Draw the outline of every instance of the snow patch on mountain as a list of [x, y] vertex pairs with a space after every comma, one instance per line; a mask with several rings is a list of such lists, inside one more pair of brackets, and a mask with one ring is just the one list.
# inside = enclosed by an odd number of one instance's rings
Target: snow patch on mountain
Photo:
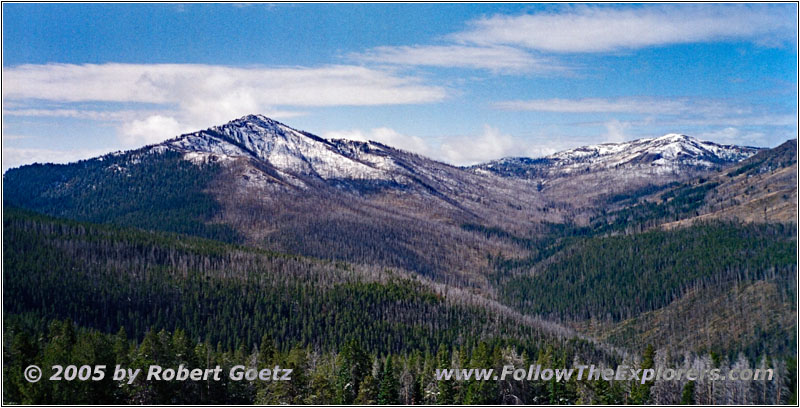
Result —
[[339, 151], [339, 145], [313, 135], [296, 130], [261, 115], [249, 115], [226, 124], [190, 134], [184, 135], [166, 142], [168, 146], [187, 153], [213, 153], [222, 157], [247, 157], [262, 161], [283, 172], [304, 175], [316, 176], [326, 180], [335, 179], [388, 180], [394, 178], [390, 172], [392, 165], [386, 157], [360, 154], [350, 158]]
[[621, 143], [609, 143], [579, 147], [537, 159], [521, 158], [505, 158], [484, 164], [471, 167], [473, 171], [491, 171], [508, 176], [543, 177], [612, 170], [624, 171], [633, 169], [648, 174], [663, 174], [676, 173], [688, 169], [700, 170], [717, 168], [746, 159], [758, 152], [758, 148], [716, 144], [680, 134], [669, 134], [656, 138], [647, 138]]

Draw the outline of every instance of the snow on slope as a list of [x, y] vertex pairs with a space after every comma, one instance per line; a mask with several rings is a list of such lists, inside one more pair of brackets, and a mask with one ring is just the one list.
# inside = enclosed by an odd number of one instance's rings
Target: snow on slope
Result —
[[352, 158], [342, 154], [338, 145], [310, 134], [298, 131], [261, 115], [250, 115], [234, 120], [224, 125], [181, 136], [166, 142], [167, 145], [180, 151], [196, 154], [187, 158], [198, 159], [197, 153], [203, 153], [217, 155], [224, 157], [250, 157], [264, 162], [283, 172], [305, 175], [317, 176], [323, 179], [346, 179], [387, 180], [395, 178], [390, 171], [392, 167], [383, 157]]
[[580, 172], [592, 172], [608, 170], [642, 169], [649, 173], [662, 174], [679, 172], [686, 169], [710, 169], [744, 160], [759, 151], [758, 148], [723, 145], [702, 141], [689, 136], [678, 134], [668, 134], [657, 138], [648, 138], [620, 143], [610, 143], [580, 147], [564, 151], [540, 159], [514, 158], [506, 158], [473, 167], [473, 171], [489, 171], [508, 176], [520, 175], [531, 176], [557, 176], [573, 174]]
[[[425, 159], [426, 164], [407, 166], [414, 161], [409, 154], [379, 143], [342, 140], [328, 140], [292, 128], [261, 115], [249, 115], [226, 124], [175, 138], [159, 145], [183, 152], [186, 158], [193, 161], [218, 160], [227, 161], [242, 157], [254, 159], [267, 164], [290, 178], [301, 176], [317, 177], [326, 180], [361, 180], [384, 181], [405, 184], [419, 172], [425, 173], [433, 162]], [[713, 169], [743, 160], [758, 152], [757, 148], [721, 145], [678, 134], [669, 134], [656, 138], [649, 138], [620, 143], [610, 143], [580, 147], [537, 159], [521, 158], [506, 158], [470, 167], [473, 174], [528, 178], [549, 178], [607, 171], [618, 173], [633, 170], [640, 176], [678, 174], [688, 171]], [[452, 176], [450, 169], [438, 176], [434, 174], [426, 175], [436, 178]]]

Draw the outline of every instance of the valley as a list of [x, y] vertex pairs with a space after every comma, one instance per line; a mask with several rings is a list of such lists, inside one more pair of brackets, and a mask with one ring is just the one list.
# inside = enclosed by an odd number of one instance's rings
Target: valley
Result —
[[[679, 366], [711, 358], [720, 366], [772, 364], [788, 385], [797, 379], [789, 367], [796, 361], [797, 259], [797, 145], [794, 139], [772, 149], [721, 145], [675, 134], [621, 143], [581, 147], [541, 158], [506, 158], [474, 166], [457, 167], [376, 142], [325, 139], [259, 115], [249, 115], [223, 125], [183, 135], [158, 144], [64, 165], [36, 164], [8, 170], [3, 176], [4, 210], [4, 313], [10, 361], [21, 361], [20, 353], [36, 353], [26, 336], [56, 336], [66, 323], [100, 342], [132, 342], [116, 352], [114, 359], [136, 359], [146, 341], [182, 336], [192, 348], [216, 348], [206, 356], [233, 364], [229, 352], [252, 356], [260, 363], [299, 364], [321, 382], [337, 375], [334, 367], [357, 346], [364, 402], [378, 402], [378, 392], [365, 387], [392, 363], [403, 364], [406, 384], [392, 403], [505, 403], [503, 387], [488, 389], [472, 383], [452, 388], [429, 381], [430, 366], [497, 364], [505, 360], [644, 364], [654, 347], [659, 364]], [[517, 391], [527, 403], [560, 401], [678, 403], [681, 390], [666, 392], [666, 383], [649, 384], [646, 393], [632, 384], [609, 390], [598, 384], [575, 383], [552, 388], [540, 383]], [[238, 397], [221, 390], [214, 398], [249, 403], [354, 403], [360, 393], [342, 394], [340, 385], [308, 381], [304, 385], [332, 391], [328, 398], [305, 390], [248, 388]], [[142, 398], [154, 404], [203, 400], [198, 391], [186, 390], [186, 401], [174, 401], [133, 388], [104, 402]], [[9, 383], [16, 399], [47, 403], [47, 394], [28, 396], [24, 383]], [[794, 394], [775, 395], [780, 384], [757, 403], [797, 401]], [[276, 349], [267, 358], [261, 355], [267, 341]], [[710, 396], [708, 402], [729, 403], [723, 396]]]

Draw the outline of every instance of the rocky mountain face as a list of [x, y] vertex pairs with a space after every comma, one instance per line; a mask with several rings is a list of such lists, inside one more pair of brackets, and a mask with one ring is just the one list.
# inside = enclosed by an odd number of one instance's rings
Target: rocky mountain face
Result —
[[300, 177], [311, 177], [327, 180], [337, 179], [405, 181], [402, 174], [397, 174], [398, 167], [384, 151], [381, 146], [365, 144], [356, 147], [345, 141], [332, 142], [307, 133], [296, 130], [261, 115], [250, 115], [220, 126], [181, 136], [166, 142], [160, 146], [188, 153], [187, 158], [194, 160], [245, 158], [251, 158], [269, 166], [283, 175], [287, 181]]
[[[225, 168], [236, 173], [233, 181], [242, 188], [269, 191], [301, 191], [305, 194], [327, 193], [350, 194], [355, 198], [373, 199], [377, 195], [395, 195], [395, 199], [411, 195], [445, 211], [456, 212], [467, 218], [488, 216], [486, 208], [499, 198], [510, 198], [520, 191], [529, 188], [530, 183], [518, 183], [512, 180], [497, 180], [497, 177], [476, 174], [379, 143], [344, 140], [327, 140], [306, 132], [299, 131], [260, 115], [250, 115], [220, 126], [181, 136], [150, 148], [154, 152], [169, 150], [180, 152], [187, 159], [196, 163], [226, 163]], [[522, 203], [536, 198], [515, 197]]]
[[[314, 256], [359, 261], [376, 260], [394, 266], [469, 280], [483, 281], [488, 262], [482, 254], [488, 249], [510, 256], [520, 252], [505, 241], [475, 230], [496, 229], [524, 237], [546, 228], [547, 223], [587, 224], [616, 195], [663, 189], [668, 183], [708, 173], [753, 155], [759, 149], [702, 142], [680, 134], [623, 143], [581, 147], [538, 159], [508, 158], [468, 168], [455, 167], [379, 143], [324, 139], [260, 115], [249, 115], [222, 125], [180, 136], [163, 143], [128, 152], [117, 153], [71, 165], [54, 167], [52, 173], [39, 165], [10, 170], [4, 177], [10, 186], [9, 202], [60, 215], [76, 215], [70, 208], [81, 208], [79, 218], [101, 222], [116, 217], [135, 218], [130, 211], [112, 215], [100, 208], [88, 210], [86, 201], [112, 199], [108, 193], [71, 204], [63, 197], [132, 184], [131, 174], [138, 174], [143, 184], [137, 191], [168, 189], [176, 201], [169, 213], [182, 213], [174, 207], [194, 207], [181, 188], [211, 200], [204, 208], [211, 208], [197, 227], [207, 231], [209, 223], [233, 229], [245, 243]], [[158, 162], [177, 155], [195, 167], [169, 170]], [[204, 171], [204, 177], [186, 175], [188, 186], [170, 186], [170, 174]], [[13, 187], [36, 173], [48, 180], [35, 189]], [[42, 206], [41, 196], [49, 197], [52, 205]]]

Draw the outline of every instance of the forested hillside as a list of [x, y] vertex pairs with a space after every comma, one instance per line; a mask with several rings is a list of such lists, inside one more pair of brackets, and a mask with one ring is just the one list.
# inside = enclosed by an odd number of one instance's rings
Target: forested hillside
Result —
[[[545, 367], [574, 367], [579, 364], [607, 364], [575, 357], [574, 352], [581, 343], [570, 342], [559, 346], [547, 345], [532, 352], [520, 350], [501, 341], [471, 341], [463, 345], [441, 344], [436, 351], [379, 354], [366, 351], [357, 339], [350, 340], [334, 352], [296, 345], [289, 348], [266, 335], [250, 347], [244, 344], [232, 349], [193, 338], [180, 328], [173, 332], [149, 330], [140, 342], [131, 341], [123, 328], [114, 335], [78, 327], [70, 321], [53, 320], [46, 325], [31, 325], [31, 319], [9, 315], [4, 332], [3, 398], [5, 403], [44, 404], [449, 404], [679, 404], [796, 404], [794, 363], [762, 358], [754, 364], [742, 359], [731, 360], [712, 354], [671, 357], [649, 348], [640, 361], [618, 361], [635, 368], [672, 367], [730, 370], [734, 368], [756, 367], [773, 369], [773, 381], [658, 381], [643, 383], [629, 381], [579, 380], [573, 375], [569, 381], [518, 381], [509, 379], [496, 381], [436, 381], [435, 369], [470, 368], [502, 370], [502, 366], [526, 367], [535, 364]], [[144, 381], [142, 375], [131, 383], [116, 383], [108, 377], [100, 381], [72, 381], [29, 383], [22, 378], [21, 371], [31, 361], [39, 361], [45, 366], [55, 364], [95, 364], [100, 361], [111, 366], [121, 364], [126, 367], [144, 369], [153, 364], [169, 367], [205, 368], [219, 366], [225, 374], [217, 381]], [[233, 381], [227, 375], [236, 364], [255, 369], [291, 369], [291, 381]]]
[[[448, 394], [439, 397], [437, 382], [432, 379], [432, 367], [450, 367], [450, 360], [478, 367], [508, 359], [555, 359], [569, 365], [574, 359], [612, 363], [623, 357], [559, 326], [524, 317], [486, 299], [431, 283], [409, 274], [287, 255], [185, 236], [61, 220], [7, 207], [4, 211], [4, 313], [7, 323], [4, 339], [6, 402], [41, 403], [340, 403], [502, 402], [508, 395], [495, 386], [485, 389], [468, 384], [453, 385]], [[236, 363], [297, 368], [297, 380], [290, 383], [267, 383], [265, 389], [249, 383], [222, 382], [209, 390], [190, 383], [154, 387], [136, 383], [116, 390], [108, 381], [88, 384], [71, 383], [63, 387], [33, 387], [19, 377], [23, 367], [30, 362], [95, 363], [100, 360], [108, 366], [123, 362], [137, 366], [183, 362], [192, 367], [220, 364], [228, 368]], [[513, 397], [532, 401], [557, 401], [563, 391], [538, 384]], [[365, 389], [343, 390], [340, 376], [355, 375]], [[343, 359], [357, 359], [354, 373], [342, 372]], [[579, 398], [575, 390], [571, 391], [572, 400]], [[45, 344], [34, 339], [49, 338]]]
[[[637, 234], [575, 238], [550, 245], [555, 254], [528, 262], [496, 261], [498, 272], [496, 279], [505, 302], [526, 313], [542, 315], [557, 320], [574, 322], [580, 328], [591, 329], [580, 322], [593, 322], [611, 327], [621, 325], [639, 327], [626, 336], [618, 333], [610, 339], [613, 343], [643, 349], [648, 343], [639, 338], [645, 331], [673, 327], [656, 337], [661, 347], [678, 349], [677, 345], [694, 350], [709, 349], [734, 356], [741, 351], [753, 358], [764, 353], [772, 355], [792, 355], [796, 336], [796, 323], [789, 317], [796, 306], [797, 224], [746, 224], [715, 222], [666, 231], [657, 229]], [[670, 323], [656, 318], [658, 310], [703, 294], [695, 303], [719, 304], [716, 309], [707, 305], [680, 308], [682, 319]], [[682, 338], [686, 333], [704, 326], [693, 319], [695, 313], [712, 320], [733, 313], [746, 323], [738, 323], [730, 316], [724, 324], [718, 322], [708, 336]], [[765, 315], [765, 299], [751, 296], [722, 296], [729, 291], [737, 292], [766, 285], [773, 290], [769, 302], [778, 309]], [[603, 330], [591, 330], [594, 335], [603, 334]], [[721, 333], [731, 334], [727, 340]], [[712, 336], [714, 341], [703, 341]]]
[[[212, 163], [197, 165], [183, 159], [182, 155], [168, 151], [153, 156], [141, 150], [119, 154], [110, 154], [98, 158], [65, 165], [47, 164], [36, 164], [8, 171], [3, 176], [3, 187], [4, 205], [26, 208], [38, 212], [71, 219], [183, 233], [232, 242], [238, 240], [238, 234], [228, 226], [210, 222], [220, 210], [220, 206], [207, 189], [210, 183], [219, 171], [219, 165]], [[130, 166], [131, 161], [137, 164]]]
[[[161, 144], [66, 165], [36, 164], [7, 171], [3, 176], [3, 252], [5, 403], [89, 402], [94, 403], [597, 403], [796, 403], [796, 382], [797, 296], [796, 141], [768, 150], [716, 145], [679, 135], [575, 149], [541, 160], [510, 159], [472, 168], [458, 168], [378, 143], [323, 139], [256, 114], [217, 127], [181, 136]], [[61, 360], [89, 363], [93, 359], [144, 366], [150, 362], [266, 366], [275, 363], [295, 367], [302, 376], [291, 384], [133, 385], [100, 392], [97, 384], [33, 387], [18, 376], [27, 363]], [[511, 362], [572, 366], [581, 362], [610, 366], [624, 362], [639, 367], [770, 367], [779, 374], [777, 382], [753, 384], [662, 381], [638, 386], [628, 383], [436, 382], [432, 368], [501, 366]]]
[[528, 321], [511, 312], [501, 313], [488, 301], [454, 288], [444, 290], [414, 275], [381, 268], [370, 268], [269, 252], [192, 237], [65, 221], [7, 208], [4, 215], [4, 289], [10, 296], [4, 297], [4, 311], [9, 314], [27, 314], [39, 320], [71, 318], [77, 325], [113, 332], [123, 326], [132, 335], [142, 335], [147, 329], [184, 329], [193, 338], [201, 338], [228, 348], [254, 344], [265, 334], [287, 346], [298, 344], [333, 350], [351, 337], [357, 337], [369, 351], [381, 352], [437, 349], [440, 343], [454, 344], [471, 339], [499, 337], [509, 340], [524, 340], [533, 344], [575, 337], [568, 330]]

